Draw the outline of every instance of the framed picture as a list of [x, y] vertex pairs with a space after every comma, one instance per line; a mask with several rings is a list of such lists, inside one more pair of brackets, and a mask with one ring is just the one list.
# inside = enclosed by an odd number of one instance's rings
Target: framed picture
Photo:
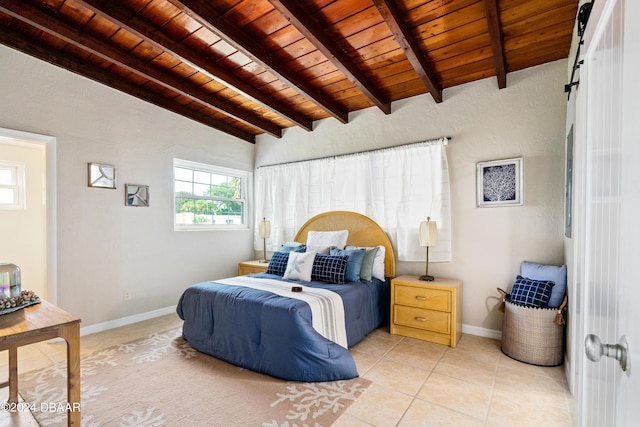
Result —
[[523, 205], [523, 157], [518, 158], [481, 162], [477, 163], [477, 207], [483, 207], [508, 206]]
[[88, 163], [88, 186], [91, 187], [112, 189], [116, 189], [116, 175], [114, 166], [95, 163]]
[[149, 207], [149, 187], [146, 185], [129, 184], [125, 184], [125, 188], [126, 198], [125, 202], [126, 206], [143, 207]]

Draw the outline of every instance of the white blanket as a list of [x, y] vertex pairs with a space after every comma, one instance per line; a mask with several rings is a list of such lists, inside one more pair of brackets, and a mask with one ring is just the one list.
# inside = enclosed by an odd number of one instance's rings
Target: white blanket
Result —
[[346, 348], [348, 347], [347, 342], [344, 308], [342, 298], [336, 293], [326, 289], [302, 286], [302, 292], [291, 292], [292, 286], [299, 286], [298, 284], [270, 279], [257, 278], [245, 276], [239, 276], [215, 281], [217, 283], [236, 286], [241, 286], [270, 292], [281, 296], [298, 299], [307, 303], [311, 308], [313, 328], [324, 337]]

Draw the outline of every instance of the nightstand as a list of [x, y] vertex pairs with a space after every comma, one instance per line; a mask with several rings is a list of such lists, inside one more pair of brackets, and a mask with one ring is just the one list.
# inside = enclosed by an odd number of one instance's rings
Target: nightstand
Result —
[[390, 333], [411, 337], [456, 347], [462, 333], [462, 281], [458, 280], [437, 278], [433, 281], [422, 281], [416, 276], [402, 275], [391, 280], [391, 288]]
[[266, 272], [269, 262], [262, 262], [258, 260], [251, 261], [240, 262], [238, 265], [238, 274], [239, 276], [259, 273]]

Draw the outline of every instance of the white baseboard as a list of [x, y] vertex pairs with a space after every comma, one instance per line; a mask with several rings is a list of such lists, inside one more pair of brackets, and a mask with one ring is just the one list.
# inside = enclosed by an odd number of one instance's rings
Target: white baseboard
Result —
[[174, 306], [167, 307], [147, 312], [121, 318], [80, 328], [80, 335], [82, 336], [95, 333], [100, 332], [150, 319], [173, 313], [175, 313], [176, 307]]
[[494, 330], [473, 326], [463, 324], [462, 328], [462, 332], [467, 334], [485, 337], [500, 340], [502, 339], [502, 331]]

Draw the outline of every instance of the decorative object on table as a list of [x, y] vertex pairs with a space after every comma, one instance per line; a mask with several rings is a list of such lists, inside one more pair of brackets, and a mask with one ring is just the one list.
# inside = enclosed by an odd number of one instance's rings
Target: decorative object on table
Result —
[[88, 163], [88, 186], [97, 188], [116, 189], [116, 172], [114, 166], [95, 163]]
[[0, 266], [0, 299], [20, 296], [21, 291], [21, 273], [20, 269], [17, 265], [10, 263], [2, 263]]
[[426, 264], [425, 275], [419, 277], [420, 280], [429, 281], [433, 281], [435, 277], [428, 274], [429, 256], [429, 247], [437, 245], [437, 225], [435, 221], [431, 221], [429, 216], [426, 221], [422, 221], [420, 224], [419, 233], [419, 238], [420, 246], [426, 247]]
[[22, 309], [32, 305], [40, 303], [40, 298], [32, 291], [23, 290], [18, 296], [14, 297], [10, 297], [0, 298], [0, 315], [11, 313]]
[[12, 312], [40, 302], [39, 297], [32, 291], [23, 291], [21, 287], [21, 273], [20, 269], [17, 265], [9, 263], [2, 263], [0, 266], [0, 315]]
[[523, 205], [523, 157], [501, 160], [482, 162], [477, 163], [477, 207], [510, 206]]
[[266, 239], [270, 237], [271, 229], [270, 222], [264, 218], [259, 224], [258, 231], [259, 238], [263, 239], [263, 259], [260, 261], [264, 263], [270, 262], [268, 261], [266, 255]]
[[149, 207], [149, 187], [146, 185], [129, 184], [125, 184], [125, 193], [126, 197], [125, 202], [126, 206], [143, 207]]

